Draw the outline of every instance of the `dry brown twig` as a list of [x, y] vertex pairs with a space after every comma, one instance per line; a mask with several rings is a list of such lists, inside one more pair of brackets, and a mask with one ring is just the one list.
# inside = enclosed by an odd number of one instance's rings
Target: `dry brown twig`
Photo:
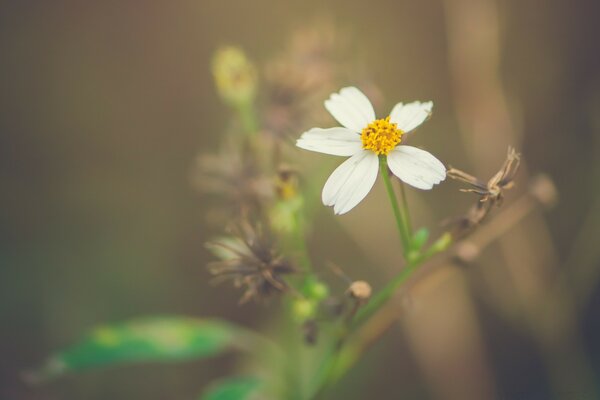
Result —
[[454, 237], [462, 237], [469, 233], [484, 220], [494, 206], [501, 206], [504, 199], [504, 191], [514, 187], [514, 180], [519, 168], [520, 162], [520, 154], [517, 153], [514, 148], [509, 147], [506, 159], [500, 169], [487, 183], [461, 170], [450, 167], [447, 172], [447, 176], [453, 179], [469, 184], [472, 187], [465, 189], [459, 189], [463, 192], [475, 193], [480, 196], [479, 201], [471, 207], [465, 216], [460, 217], [454, 221], [455, 227], [453, 234]]

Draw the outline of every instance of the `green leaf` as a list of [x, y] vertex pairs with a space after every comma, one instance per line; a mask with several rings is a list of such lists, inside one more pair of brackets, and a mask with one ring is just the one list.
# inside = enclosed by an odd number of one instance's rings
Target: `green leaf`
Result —
[[28, 375], [34, 381], [45, 380], [69, 372], [127, 363], [152, 361], [157, 362], [177, 361], [214, 356], [233, 346], [244, 332], [240, 329], [223, 321], [178, 317], [151, 317], [136, 319], [120, 324], [101, 326], [91, 332], [78, 343], [51, 357], [39, 370]]
[[200, 400], [250, 400], [254, 394], [256, 394], [262, 383], [258, 378], [247, 376], [245, 377], [235, 377], [226, 379], [218, 382], [207, 390], [200, 398]]

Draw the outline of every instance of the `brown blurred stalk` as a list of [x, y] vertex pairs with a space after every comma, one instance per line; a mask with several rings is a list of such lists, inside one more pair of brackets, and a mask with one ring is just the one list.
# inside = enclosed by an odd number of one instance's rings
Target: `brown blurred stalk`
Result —
[[[454, 84], [455, 105], [464, 145], [478, 175], [486, 176], [492, 164], [488, 161], [496, 158], [500, 150], [511, 145], [519, 147], [523, 133], [516, 129], [510, 115], [508, 103], [499, 75], [501, 41], [497, 3], [492, 0], [444, 0], [450, 68]], [[572, 298], [566, 293], [559, 298], [552, 289], [552, 281], [556, 274], [558, 257], [555, 251], [545, 220], [540, 212], [533, 212], [525, 222], [511, 230], [511, 234], [501, 237], [499, 243], [503, 260], [482, 272], [493, 274], [493, 268], [505, 268], [514, 287], [499, 287], [497, 292], [505, 292], [505, 296], [498, 296], [498, 300], [509, 303], [508, 307], [521, 309], [527, 328], [540, 345], [557, 398], [567, 396], [574, 388], [595, 398], [590, 371], [578, 341], [579, 334], [575, 325], [549, 323], [556, 315], [540, 312], [540, 305], [553, 296], [552, 302], [560, 302], [559, 308], [571, 309]], [[520, 175], [523, 180], [528, 180], [525, 155]], [[517, 297], [517, 304], [511, 303], [515, 293]], [[507, 309], [507, 304], [498, 304], [502, 308]]]

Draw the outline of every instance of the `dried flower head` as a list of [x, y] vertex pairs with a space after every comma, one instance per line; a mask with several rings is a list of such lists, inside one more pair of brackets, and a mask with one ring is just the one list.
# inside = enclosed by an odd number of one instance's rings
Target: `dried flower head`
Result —
[[449, 177], [469, 184], [474, 187], [467, 189], [460, 189], [464, 192], [472, 192], [481, 195], [480, 202], [490, 202], [495, 204], [503, 202], [503, 191], [512, 188], [514, 184], [514, 180], [520, 164], [520, 156], [513, 147], [509, 147], [506, 160], [499, 171], [486, 183], [460, 170], [451, 167], [446, 173]]
[[259, 165], [259, 161], [248, 152], [228, 144], [217, 154], [204, 154], [197, 157], [192, 173], [192, 182], [199, 191], [219, 196], [221, 200], [225, 200], [222, 204], [230, 206], [235, 210], [253, 208], [274, 196], [274, 187], [273, 180], [263, 174]]
[[275, 137], [285, 137], [292, 134], [298, 127], [320, 122], [326, 116], [317, 105], [323, 97], [333, 89], [336, 77], [339, 73], [334, 57], [334, 49], [339, 47], [337, 38], [333, 29], [328, 25], [324, 24], [313, 28], [299, 30], [293, 35], [284, 52], [266, 64], [265, 69], [266, 106], [264, 120], [266, 131]]
[[371, 296], [372, 289], [369, 283], [360, 279], [359, 281], [354, 281], [349, 287], [347, 291], [348, 295], [352, 298], [356, 300], [361, 303], [367, 303]]
[[296, 272], [295, 268], [286, 260], [275, 252], [273, 243], [263, 230], [261, 225], [252, 226], [250, 222], [245, 220], [236, 228], [233, 236], [209, 242], [206, 247], [222, 260], [213, 262], [208, 265], [209, 272], [216, 277], [213, 282], [232, 281], [235, 287], [246, 289], [239, 303], [245, 303], [251, 299], [260, 300], [265, 299], [276, 293], [280, 293], [290, 289], [282, 276]]
[[493, 206], [500, 206], [504, 198], [504, 191], [514, 186], [514, 180], [520, 164], [520, 156], [513, 147], [509, 147], [506, 159], [498, 172], [486, 183], [467, 173], [455, 168], [448, 169], [447, 176], [453, 179], [468, 183], [472, 188], [464, 189], [460, 189], [461, 191], [475, 193], [480, 196], [479, 201], [473, 206], [469, 210], [467, 214], [456, 221], [456, 227], [455, 236], [462, 236], [480, 223], [489, 213]]

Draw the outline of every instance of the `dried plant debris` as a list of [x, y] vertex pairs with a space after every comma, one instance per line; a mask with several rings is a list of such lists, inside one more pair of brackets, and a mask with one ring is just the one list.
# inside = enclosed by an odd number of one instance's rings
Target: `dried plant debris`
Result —
[[197, 157], [192, 173], [192, 181], [197, 190], [201, 192], [218, 196], [222, 202], [221, 204], [236, 209], [243, 209], [254, 208], [272, 198], [274, 194], [274, 185], [272, 179], [263, 174], [259, 161], [246, 150], [240, 149], [231, 144], [226, 144], [218, 154], [204, 154]]
[[221, 260], [208, 264], [209, 271], [214, 277], [213, 282], [218, 283], [229, 281], [237, 288], [244, 288], [245, 292], [240, 300], [240, 305], [252, 299], [260, 301], [268, 298], [275, 294], [287, 291], [289, 287], [282, 276], [297, 272], [291, 263], [277, 253], [273, 242], [263, 229], [261, 224], [252, 224], [245, 219], [233, 231], [231, 236], [223, 238], [207, 243], [207, 248]]
[[293, 35], [284, 52], [266, 63], [264, 74], [266, 91], [266, 103], [264, 121], [266, 132], [277, 138], [285, 138], [295, 134], [298, 128], [326, 119], [326, 114], [322, 112], [318, 106], [335, 85], [336, 80], [340, 73], [335, 54], [339, 46], [339, 39], [332, 27], [327, 24], [322, 24], [312, 28], [299, 30]]
[[314, 319], [307, 319], [302, 325], [302, 332], [304, 339], [305, 343], [309, 345], [314, 345], [317, 343], [319, 331], [319, 327], [317, 321]]
[[520, 156], [513, 147], [509, 147], [506, 159], [498, 172], [486, 183], [471, 175], [465, 172], [455, 168], [449, 168], [446, 175], [451, 178], [468, 184], [471, 187], [459, 190], [466, 192], [474, 193], [480, 196], [479, 201], [470, 208], [467, 214], [454, 220], [455, 228], [453, 234], [456, 237], [461, 237], [468, 233], [475, 227], [481, 223], [489, 213], [493, 207], [502, 205], [504, 198], [504, 191], [513, 187], [515, 178], [520, 165]]

